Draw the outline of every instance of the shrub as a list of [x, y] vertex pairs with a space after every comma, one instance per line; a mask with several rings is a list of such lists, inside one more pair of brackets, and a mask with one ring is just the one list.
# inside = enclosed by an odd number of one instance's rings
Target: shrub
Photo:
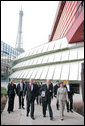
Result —
[[7, 94], [6, 88], [2, 87], [1, 88], [1, 96], [6, 96]]
[[75, 111], [80, 114], [84, 116], [84, 103], [82, 102], [74, 102], [73, 105], [74, 112]]

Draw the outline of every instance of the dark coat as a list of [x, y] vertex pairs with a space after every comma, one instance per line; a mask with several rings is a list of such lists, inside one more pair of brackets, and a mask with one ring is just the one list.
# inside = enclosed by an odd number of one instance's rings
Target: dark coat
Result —
[[17, 94], [16, 85], [14, 83], [13, 86], [9, 83], [7, 88], [8, 90], [7, 91], [7, 95], [9, 96], [12, 95], [10, 96], [15, 96], [16, 92]]
[[[19, 97], [20, 93], [20, 82], [17, 86], [17, 94]], [[25, 85], [24, 83], [23, 86], [23, 90], [24, 92]]]
[[72, 85], [69, 84], [70, 88], [70, 92], [68, 92], [66, 84], [63, 86], [66, 88], [68, 95], [74, 95], [74, 92], [72, 88]]
[[36, 94], [37, 90], [36, 86], [37, 85], [33, 84], [33, 90], [31, 92], [30, 85], [28, 82], [25, 86], [23, 95], [25, 96], [26, 94], [26, 96], [27, 101], [31, 102], [29, 101], [34, 101], [36, 96], [37, 96], [37, 92]]
[[58, 88], [60, 87], [56, 84], [54, 87], [54, 97], [56, 97]]
[[40, 91], [41, 87], [41, 85], [36, 85], [37, 91], [37, 96], [40, 96], [41, 95]]
[[49, 88], [48, 90], [47, 88], [47, 84], [43, 84], [45, 85], [42, 85], [40, 90], [42, 95], [42, 91], [45, 91], [45, 97], [42, 97], [43, 102], [44, 101], [51, 102], [51, 98], [53, 97], [53, 87], [50, 83]]

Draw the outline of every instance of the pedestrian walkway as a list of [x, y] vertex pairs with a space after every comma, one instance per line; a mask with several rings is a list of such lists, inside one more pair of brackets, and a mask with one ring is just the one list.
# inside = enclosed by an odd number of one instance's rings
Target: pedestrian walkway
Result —
[[[29, 117], [26, 117], [26, 108], [25, 110], [21, 109], [18, 109], [18, 98], [16, 95], [15, 99], [14, 112], [13, 112], [9, 114], [8, 113], [7, 111], [8, 101], [5, 108], [2, 114], [1, 115], [1, 125], [84, 125], [84, 117], [79, 114], [75, 113], [75, 112], [73, 113], [69, 112], [68, 114], [66, 110], [65, 109], [65, 114], [64, 119], [65, 120], [61, 121], [59, 115], [59, 111], [56, 110], [56, 106], [55, 105], [56, 101], [55, 97], [52, 101], [52, 107], [54, 118], [55, 119], [51, 121], [49, 117], [49, 113], [47, 109], [47, 111], [46, 118], [43, 117], [42, 112], [42, 106], [36, 104], [36, 100], [35, 103], [35, 112], [34, 117], [35, 115], [35, 120], [32, 120], [29, 115]], [[25, 100], [25, 109], [26, 107], [26, 98]]]

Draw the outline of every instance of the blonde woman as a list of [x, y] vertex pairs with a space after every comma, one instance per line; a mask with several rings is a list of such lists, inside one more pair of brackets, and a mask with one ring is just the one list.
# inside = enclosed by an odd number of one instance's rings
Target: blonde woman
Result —
[[7, 89], [8, 101], [8, 113], [13, 112], [14, 106], [14, 101], [16, 90], [16, 85], [14, 84], [14, 80], [12, 79], [8, 85]]
[[67, 91], [65, 87], [63, 87], [63, 82], [60, 83], [60, 88], [58, 88], [57, 95], [57, 102], [59, 102], [60, 108], [60, 116], [61, 120], [63, 120], [64, 112], [66, 100], [68, 103], [68, 96]]

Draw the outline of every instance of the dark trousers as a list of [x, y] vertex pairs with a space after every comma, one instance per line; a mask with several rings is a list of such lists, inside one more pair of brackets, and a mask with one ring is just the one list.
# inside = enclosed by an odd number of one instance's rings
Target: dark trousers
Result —
[[23, 108], [24, 104], [23, 92], [20, 92], [19, 99], [19, 107], [21, 107], [21, 104]]
[[[73, 95], [69, 93], [68, 93], [68, 97], [70, 102], [70, 105], [69, 105], [69, 103], [66, 103], [67, 104], [67, 109], [69, 111], [69, 108], [71, 110], [73, 109]], [[70, 107], [69, 107], [70, 106]]]
[[41, 104], [41, 97], [38, 95], [36, 98], [37, 105], [38, 104], [42, 105]]
[[56, 107], [58, 111], [59, 109], [59, 102], [57, 100]]
[[43, 101], [42, 99], [42, 105], [43, 115], [46, 115], [47, 105], [48, 107], [50, 117], [53, 117], [53, 114], [51, 106], [51, 102]]
[[27, 101], [27, 113], [29, 113], [30, 111], [30, 107], [31, 105], [31, 110], [30, 116], [33, 117], [34, 115], [34, 101], [29, 102], [31, 101]]
[[14, 101], [15, 95], [9, 95], [8, 98], [8, 109], [9, 113], [11, 111], [13, 111], [14, 107]]

